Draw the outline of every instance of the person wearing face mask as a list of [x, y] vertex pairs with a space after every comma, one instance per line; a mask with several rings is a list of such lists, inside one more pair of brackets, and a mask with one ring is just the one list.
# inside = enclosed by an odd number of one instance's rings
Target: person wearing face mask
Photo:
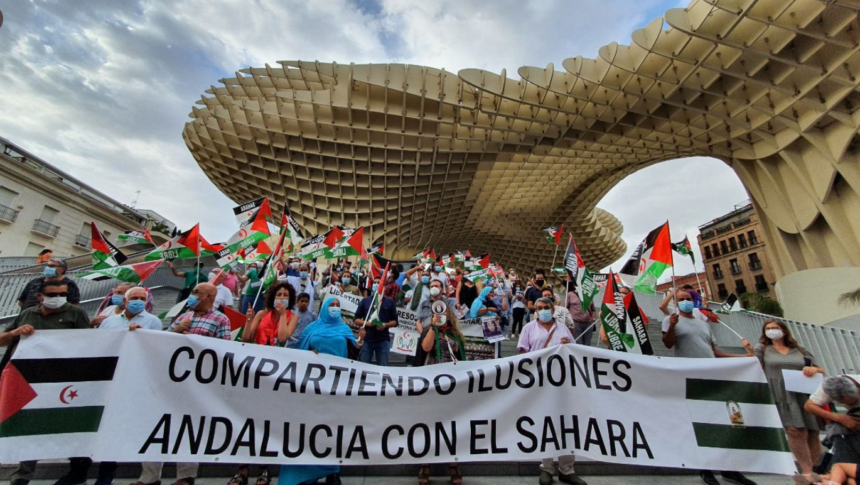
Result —
[[[453, 311], [454, 307], [449, 304], [444, 313], [431, 315], [423, 331], [419, 330], [420, 334], [413, 365], [415, 367], [462, 361], [466, 361], [465, 344], [465, 338], [460, 328], [458, 320]], [[450, 483], [458, 485], [463, 483], [463, 478], [459, 471], [458, 463], [449, 463]], [[425, 485], [429, 483], [430, 477], [430, 464], [423, 464], [419, 470], [418, 481], [419, 485]]]
[[92, 319], [90, 323], [92, 327], [97, 328], [108, 318], [120, 314], [125, 310], [124, 306], [125, 294], [133, 285], [126, 283], [121, 283], [114, 288], [111, 292], [110, 300], [110, 304], [103, 309]]
[[371, 363], [375, 354], [377, 365], [388, 366], [390, 349], [390, 329], [398, 325], [397, 307], [394, 300], [383, 295], [378, 308], [379, 323], [375, 324], [369, 320], [372, 303], [380, 282], [380, 278], [375, 278], [371, 295], [362, 299], [355, 312], [354, 324], [360, 328], [359, 337], [363, 342], [359, 357], [362, 362]]
[[[678, 290], [675, 295], [678, 312], [664, 318], [662, 328], [663, 334], [662, 341], [667, 348], [673, 349], [675, 357], [699, 358], [716, 358], [749, 357], [754, 355], [754, 350], [749, 341], [743, 338], [742, 345], [748, 350], [746, 354], [733, 354], [717, 349], [710, 324], [692, 315], [695, 309], [693, 299], [685, 290]], [[755, 485], [755, 483], [736, 471], [722, 471], [721, 475], [726, 479], [742, 485]], [[700, 476], [703, 482], [708, 485], [720, 485], [711, 470], [700, 470]]]
[[254, 342], [260, 345], [276, 346], [285, 344], [294, 333], [298, 325], [298, 318], [292, 311], [296, 298], [295, 289], [288, 282], [275, 282], [267, 291], [265, 297], [265, 309], [254, 314], [252, 309], [248, 309], [246, 314], [247, 324], [242, 336], [243, 342]]
[[494, 289], [491, 285], [487, 285], [482, 290], [478, 297], [472, 303], [469, 313], [469, 318], [472, 319], [484, 316], [498, 316], [498, 309], [490, 296]]
[[22, 291], [16, 303], [22, 310], [37, 306], [40, 302], [38, 295], [43, 282], [63, 282], [67, 287], [67, 291], [68, 295], [67, 302], [77, 306], [80, 302], [80, 292], [78, 287], [72, 279], [66, 277], [67, 265], [65, 261], [61, 260], [50, 260], [43, 270], [42, 276], [33, 279], [29, 281]]
[[123, 311], [104, 320], [98, 328], [106, 330], [115, 329], [122, 329], [143, 328], [151, 330], [163, 330], [162, 322], [155, 316], [149, 313], [145, 309], [148, 294], [145, 288], [139, 287], [130, 287], [123, 296], [122, 306]]
[[[14, 353], [21, 338], [33, 335], [36, 331], [51, 330], [89, 329], [90, 325], [86, 312], [79, 307], [68, 303], [69, 291], [66, 282], [46, 279], [36, 292], [37, 304], [22, 311], [0, 334], [0, 347], [8, 347], [0, 365], [1, 372]], [[56, 483], [64, 485], [84, 484], [87, 472], [92, 462], [89, 458], [72, 458], [70, 462], [70, 471]], [[20, 463], [10, 477], [10, 485], [26, 485], [34, 477], [37, 461], [26, 461]], [[116, 467], [114, 463], [112, 467], [107, 464], [100, 469], [98, 484], [102, 485], [112, 480]]]
[[347, 294], [352, 294], [358, 296], [363, 296], [361, 291], [357, 284], [357, 278], [349, 271], [343, 271], [341, 275], [341, 289], [342, 293]]
[[298, 276], [288, 276], [287, 280], [299, 294], [304, 293], [308, 295], [310, 309], [312, 308], [315, 300], [315, 285], [312, 278], [311, 265], [307, 262], [300, 262], [298, 268]]
[[318, 319], [318, 315], [310, 309], [310, 295], [307, 293], [299, 293], [296, 299], [296, 311], [294, 312], [297, 317], [297, 326], [295, 331], [287, 342], [287, 348], [296, 348], [302, 333], [307, 326]]
[[470, 271], [464, 270], [456, 291], [456, 298], [458, 306], [466, 312], [470, 309], [472, 304], [479, 294], [479, 290], [476, 284], [468, 278]]
[[445, 286], [441, 280], [432, 280], [429, 285], [430, 298], [420, 304], [416, 316], [416, 330], [420, 335], [426, 327], [431, 324], [431, 320], [433, 316], [432, 305], [434, 302], [442, 300], [447, 304], [449, 308], [454, 308], [456, 301], [452, 298], [448, 298], [444, 293]]
[[494, 288], [490, 295], [490, 299], [498, 310], [502, 332], [505, 333], [511, 319], [510, 304], [510, 294], [505, 283], [505, 279], [497, 279], [490, 285]]
[[[342, 313], [339, 300], [331, 296], [325, 300], [321, 306], [319, 319], [310, 324], [303, 332], [295, 349], [300, 350], [309, 350], [319, 354], [331, 355], [345, 359], [349, 357], [349, 349], [357, 345], [352, 329], [342, 320]], [[340, 467], [336, 465], [282, 465], [280, 471], [278, 485], [293, 485], [309, 483], [316, 483], [318, 479], [325, 477], [327, 484], [338, 485], [342, 482], [339, 475]]]
[[420, 304], [430, 298], [429, 288], [429, 284], [431, 280], [430, 272], [424, 270], [422, 265], [417, 265], [406, 272], [408, 278], [409, 284], [413, 292], [409, 305], [410, 309], [417, 312]]
[[541, 268], [537, 268], [533, 277], [530, 283], [532, 283], [532, 287], [526, 290], [525, 296], [525, 300], [528, 312], [526, 317], [527, 321], [532, 319], [536, 310], [535, 305], [536, 300], [541, 297], [541, 293], [546, 283], [545, 274], [544, 270]]
[[230, 291], [223, 283], [227, 275], [228, 274], [219, 268], [215, 268], [208, 274], [208, 279], [212, 284], [216, 286], [217, 293], [214, 307], [220, 311], [224, 307], [232, 308], [233, 304], [233, 296]]
[[226, 275], [222, 283], [231, 293], [235, 299], [240, 299], [239, 288], [239, 279], [236, 273], [234, 268], [230, 268], [226, 271]]
[[209, 281], [207, 275], [203, 273], [204, 264], [200, 263], [184, 269], [180, 271], [176, 269], [171, 261], [167, 261], [167, 265], [171, 270], [174, 276], [184, 278], [184, 283], [182, 289], [177, 297], [177, 303], [187, 299], [193, 289], [197, 284], [207, 282]]
[[[528, 323], [523, 329], [517, 345], [518, 352], [522, 354], [540, 350], [553, 346], [569, 344], [573, 342], [574, 338], [567, 326], [554, 318], [555, 306], [553, 299], [541, 297], [534, 302], [536, 319]], [[582, 485], [587, 484], [574, 473], [575, 456], [572, 454], [559, 456], [557, 468], [553, 457], [543, 458], [539, 480], [540, 485], [550, 485], [553, 481], [553, 475], [558, 471], [559, 481], [564, 483]]]
[[814, 356], [796, 342], [786, 324], [780, 320], [770, 317], [764, 322], [760, 339], [754, 350], [761, 363], [770, 387], [776, 407], [783, 425], [786, 429], [789, 447], [797, 462], [802, 476], [811, 477], [813, 464], [817, 463], [821, 452], [821, 446], [819, 438], [819, 428], [816, 417], [802, 410], [809, 395], [786, 391], [782, 373], [784, 369], [802, 371], [806, 377], [812, 377], [818, 374], [824, 374], [824, 369], [817, 365]]
[[524, 325], [524, 320], [526, 312], [525, 298], [523, 288], [521, 283], [517, 282], [514, 287], [512, 298], [512, 326], [509, 338], [516, 338]]
[[249, 265], [245, 274], [239, 278], [241, 283], [245, 285], [243, 296], [240, 308], [241, 313], [247, 313], [249, 307], [253, 305], [254, 312], [258, 312], [262, 310], [264, 306], [264, 299], [261, 294], [259, 298], [257, 296], [260, 291], [260, 287], [262, 283], [261, 277], [258, 273], [258, 267], [255, 262]]
[[444, 267], [440, 261], [436, 261], [431, 269], [432, 270], [430, 276], [431, 280], [439, 280], [443, 282], [443, 289], [447, 287], [449, 283], [449, 278], [447, 274], [444, 270]]

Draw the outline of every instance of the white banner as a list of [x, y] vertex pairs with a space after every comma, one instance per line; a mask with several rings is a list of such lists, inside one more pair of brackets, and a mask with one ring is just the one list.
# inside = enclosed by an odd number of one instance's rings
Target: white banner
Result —
[[795, 468], [758, 359], [683, 359], [624, 354], [584, 346], [566, 345], [502, 359], [410, 368], [381, 367], [311, 352], [154, 331], [42, 331], [23, 339], [0, 383], [2, 402], [0, 429], [0, 462], [88, 456], [96, 460], [345, 465], [531, 460], [575, 452], [577, 456], [610, 462], [696, 469], [716, 469], [791, 474]]

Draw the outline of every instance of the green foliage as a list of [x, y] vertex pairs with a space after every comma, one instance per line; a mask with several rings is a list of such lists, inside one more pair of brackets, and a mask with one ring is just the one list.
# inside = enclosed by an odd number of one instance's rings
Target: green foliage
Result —
[[841, 295], [838, 300], [839, 304], [850, 305], [860, 305], [860, 288], [855, 289], [855, 290], [847, 292]]
[[757, 293], [743, 293], [739, 298], [746, 309], [760, 313], [780, 317], [784, 317], [784, 312], [779, 302], [768, 297]]

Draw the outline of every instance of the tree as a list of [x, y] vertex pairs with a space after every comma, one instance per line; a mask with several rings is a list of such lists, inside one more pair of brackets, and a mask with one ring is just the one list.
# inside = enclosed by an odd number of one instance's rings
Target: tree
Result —
[[757, 293], [743, 293], [739, 298], [746, 308], [753, 311], [764, 314], [780, 317], [784, 317], [784, 312], [779, 302], [768, 297]]

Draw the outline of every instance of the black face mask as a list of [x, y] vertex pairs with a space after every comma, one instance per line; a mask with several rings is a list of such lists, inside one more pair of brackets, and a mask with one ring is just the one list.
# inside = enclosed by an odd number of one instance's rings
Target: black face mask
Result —
[[539, 287], [543, 286], [544, 282], [544, 280], [535, 280], [535, 284], [538, 288]]

